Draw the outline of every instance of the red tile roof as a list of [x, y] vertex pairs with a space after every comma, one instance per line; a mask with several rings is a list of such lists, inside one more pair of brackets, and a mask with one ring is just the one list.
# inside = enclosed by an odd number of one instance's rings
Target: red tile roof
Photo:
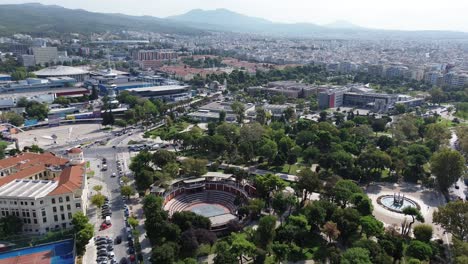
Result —
[[35, 164], [37, 165], [30, 166], [10, 175], [0, 178], [0, 186], [4, 186], [3, 185], [18, 179], [23, 179], [30, 176], [37, 174], [44, 171], [46, 169], [44, 164]]
[[58, 157], [51, 153], [41, 153], [43, 154], [26, 152], [13, 157], [12, 157], [6, 159], [0, 160], [0, 169], [8, 168], [16, 165], [20, 168], [30, 166], [24, 164], [34, 164], [41, 163], [49, 165], [54, 165], [58, 166], [66, 164], [69, 160], [62, 158]]
[[66, 167], [59, 176], [58, 187], [48, 194], [49, 196], [54, 195], [62, 194], [72, 192], [76, 190], [81, 188], [83, 183], [84, 177], [86, 177], [85, 170], [84, 166], [80, 165]]
[[[36, 174], [46, 171], [47, 167], [52, 166], [57, 166], [64, 167], [70, 160], [58, 157], [51, 153], [45, 153], [41, 154], [33, 153], [22, 153], [24, 154], [2, 160], [0, 160], [0, 168], [5, 168], [14, 167], [17, 172], [0, 178], [0, 186], [1, 186], [17, 179], [23, 179]], [[58, 187], [48, 194], [49, 195], [63, 194], [64, 193], [72, 192], [82, 187], [83, 180], [85, 176], [85, 168], [81, 165], [65, 167], [58, 178]]]
[[68, 153], [74, 153], [72, 154], [82, 153], [83, 151], [79, 148], [73, 148], [69, 150]]

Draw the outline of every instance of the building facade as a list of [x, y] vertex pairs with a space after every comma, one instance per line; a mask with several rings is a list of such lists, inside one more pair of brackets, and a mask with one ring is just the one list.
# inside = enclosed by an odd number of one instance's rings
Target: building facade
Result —
[[74, 148], [70, 150], [68, 155], [69, 159], [56, 156], [50, 153], [39, 154], [33, 153], [24, 153], [0, 161], [0, 217], [11, 215], [17, 216], [23, 223], [23, 233], [43, 234], [55, 230], [72, 228], [72, 215], [78, 212], [86, 213], [88, 197], [86, 171], [82, 150]]

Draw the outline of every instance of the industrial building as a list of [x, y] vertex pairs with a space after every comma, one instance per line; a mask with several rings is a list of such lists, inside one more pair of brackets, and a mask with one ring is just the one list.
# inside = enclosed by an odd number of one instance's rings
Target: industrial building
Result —
[[23, 153], [0, 161], [0, 209], [1, 217], [12, 215], [19, 217], [23, 223], [23, 233], [45, 234], [49, 231], [72, 228], [72, 217], [74, 213], [79, 212], [86, 213], [88, 199], [86, 171], [82, 149], [74, 148], [68, 151], [67, 158], [57, 156], [51, 153]]
[[177, 101], [186, 100], [191, 98], [191, 90], [190, 86], [186, 85], [166, 85], [164, 86], [155, 86], [136, 88], [130, 88], [126, 90], [142, 97], [153, 98], [159, 98], [168, 101]]
[[2, 83], [6, 83], [11, 81], [12, 79], [11, 80], [11, 75], [4, 74], [0, 74], [0, 84]]

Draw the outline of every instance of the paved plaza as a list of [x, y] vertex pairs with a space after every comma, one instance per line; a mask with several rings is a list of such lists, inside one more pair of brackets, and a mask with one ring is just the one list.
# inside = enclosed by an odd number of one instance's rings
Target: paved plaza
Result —
[[[400, 184], [384, 183], [376, 183], [368, 186], [365, 191], [372, 201], [374, 209], [373, 213], [376, 218], [381, 221], [387, 226], [394, 226], [399, 230], [401, 230], [401, 224], [406, 217], [402, 214], [390, 211], [386, 209], [381, 205], [376, 202], [379, 196], [386, 195], [393, 195], [399, 193], [419, 204], [421, 213], [425, 220], [425, 223], [432, 224], [432, 215], [438, 206], [445, 204], [444, 198], [440, 192], [431, 189], [425, 188], [420, 185], [405, 183]], [[434, 238], [439, 238], [446, 241], [448, 238], [440, 227], [434, 224]], [[407, 215], [407, 220], [411, 222], [411, 217]]]
[[[37, 145], [42, 148], [47, 149], [54, 148], [55, 146], [79, 144], [85, 143], [87, 141], [91, 141], [109, 136], [111, 132], [102, 130], [102, 126], [99, 124], [75, 124], [73, 125], [63, 125], [55, 127], [46, 127], [33, 130], [29, 130], [13, 135], [13, 137], [17, 138], [21, 149], [25, 146]], [[53, 142], [55, 137], [55, 143]]]

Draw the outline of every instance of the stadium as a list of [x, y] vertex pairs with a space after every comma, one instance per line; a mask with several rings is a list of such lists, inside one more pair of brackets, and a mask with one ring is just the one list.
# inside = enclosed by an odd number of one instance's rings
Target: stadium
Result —
[[216, 172], [210, 172], [199, 178], [181, 179], [174, 180], [167, 189], [155, 188], [151, 192], [164, 197], [164, 209], [172, 216], [175, 212], [190, 211], [206, 217], [211, 220], [211, 231], [221, 231], [227, 228], [227, 223], [232, 220], [237, 220], [237, 205], [248, 200], [251, 196], [255, 194], [255, 188], [247, 184], [242, 185], [237, 183], [232, 175]]

